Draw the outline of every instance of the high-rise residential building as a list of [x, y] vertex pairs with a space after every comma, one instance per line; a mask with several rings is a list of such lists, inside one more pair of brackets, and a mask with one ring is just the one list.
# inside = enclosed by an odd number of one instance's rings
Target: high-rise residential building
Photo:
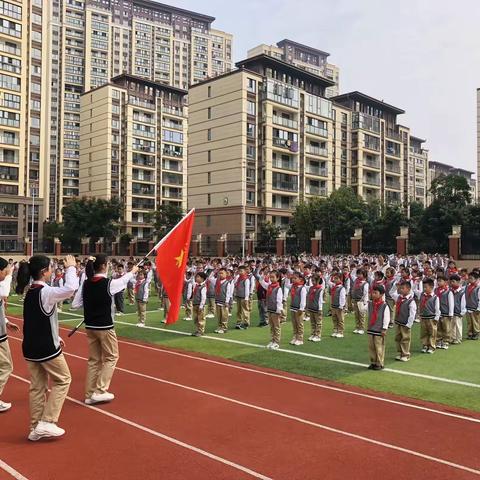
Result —
[[[189, 128], [188, 205], [197, 209], [196, 233], [203, 233], [208, 241], [225, 232], [233, 236], [255, 231], [261, 223], [269, 221], [283, 228], [287, 227], [296, 204], [316, 196], [325, 197], [341, 186], [350, 186], [367, 201], [377, 201], [405, 206], [410, 186], [405, 177], [412, 154], [410, 147], [417, 149], [415, 139], [411, 141], [409, 129], [398, 124], [397, 117], [403, 110], [358, 92], [353, 92], [328, 99], [324, 95], [333, 82], [271, 55], [261, 54], [237, 63], [237, 70], [193, 86], [189, 93]], [[417, 155], [426, 161], [426, 151]]]
[[[470, 171], [457, 167], [439, 162], [433, 161], [429, 161], [429, 181], [428, 190], [430, 189], [432, 181], [442, 176], [453, 175], [461, 176], [467, 179], [470, 186], [470, 191], [473, 203], [478, 198], [477, 183], [475, 176], [475, 172]], [[431, 203], [432, 198], [431, 194], [428, 194], [428, 203]]]
[[47, 216], [53, 219], [60, 217], [62, 206], [70, 199], [79, 195], [80, 115], [80, 97], [82, 93], [105, 84], [113, 77], [126, 73], [155, 82], [183, 89], [194, 83], [230, 70], [232, 63], [232, 35], [212, 28], [213, 17], [148, 0], [45, 0], [44, 10], [51, 20], [49, 28], [49, 41], [45, 43], [45, 51], [50, 50], [49, 65], [52, 100], [49, 123], [50, 135], [48, 202]]
[[130, 234], [140, 239], [152, 236], [151, 216], [160, 205], [171, 203], [186, 209], [187, 108], [185, 104], [186, 91], [126, 74], [121, 74], [109, 83], [85, 93], [81, 97], [80, 119], [81, 123], [80, 164], [80, 195], [105, 199], [120, 198], [123, 205], [121, 232]]
[[275, 45], [270, 45], [262, 44], [249, 50], [247, 53], [248, 58], [263, 54], [269, 55], [302, 68], [316, 75], [325, 77], [335, 83], [325, 89], [325, 97], [329, 98], [339, 95], [340, 91], [339, 67], [328, 62], [329, 53], [286, 39], [280, 41]]
[[45, 191], [44, 178], [46, 172], [40, 168], [40, 160], [44, 154], [47, 136], [44, 127], [48, 110], [48, 82], [44, 74], [43, 66], [49, 53], [43, 46], [44, 34], [49, 22], [42, 10], [42, 0], [9, 0], [0, 2], [0, 247], [1, 251], [16, 251], [22, 249], [23, 238], [34, 236], [35, 245], [42, 227], [39, 223], [39, 214], [42, 210]]
[[405, 171], [404, 181], [405, 189], [405, 196], [406, 200], [411, 202], [414, 201], [422, 204], [426, 207], [427, 203], [429, 169], [428, 150], [422, 147], [426, 140], [410, 135], [410, 141], [409, 158], [408, 167]]
[[[477, 177], [476, 186], [480, 185], [480, 88], [478, 88], [477, 91]], [[480, 189], [477, 188], [477, 194], [476, 198], [478, 202], [479, 204], [480, 202]]]

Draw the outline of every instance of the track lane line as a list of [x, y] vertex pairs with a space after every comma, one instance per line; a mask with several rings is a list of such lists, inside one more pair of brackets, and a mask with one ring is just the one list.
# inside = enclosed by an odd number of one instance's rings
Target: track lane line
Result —
[[28, 480], [27, 477], [23, 476], [23, 475], [8, 464], [2, 460], [0, 458], [0, 468], [17, 480]]

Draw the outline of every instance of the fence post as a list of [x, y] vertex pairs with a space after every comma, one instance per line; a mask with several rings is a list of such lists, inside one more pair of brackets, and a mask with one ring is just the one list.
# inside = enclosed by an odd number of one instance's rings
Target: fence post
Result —
[[459, 260], [461, 255], [461, 233], [462, 227], [459, 225], [452, 225], [452, 234], [448, 236], [449, 242], [449, 256], [455, 260]]
[[129, 256], [131, 257], [135, 257], [137, 253], [137, 243], [136, 239], [132, 239], [129, 244], [128, 250], [129, 252]]
[[197, 234], [191, 241], [191, 256], [193, 257], [197, 257], [201, 255], [201, 234]]
[[217, 256], [221, 258], [225, 257], [226, 250], [227, 234], [221, 234], [219, 239], [218, 237], [217, 242]]
[[286, 234], [285, 232], [281, 232], [279, 236], [276, 240], [276, 254], [277, 256], [281, 256], [285, 255], [286, 247]]
[[84, 237], [84, 238], [81, 239], [81, 252], [82, 256], [88, 256], [90, 252], [89, 251], [89, 238]]
[[355, 229], [354, 235], [351, 239], [351, 254], [355, 256], [361, 255], [360, 254], [362, 250], [362, 228], [357, 228], [359, 229]]
[[101, 239], [100, 237], [96, 243], [95, 241], [95, 252], [96, 254], [103, 253], [104, 249], [104, 239], [102, 236]]
[[322, 238], [322, 232], [321, 230], [317, 230], [315, 231], [315, 235], [311, 240], [311, 252], [314, 257], [322, 255], [321, 250], [322, 250], [321, 246]]
[[32, 256], [32, 244], [29, 237], [26, 237], [24, 240], [24, 255], [28, 257]]
[[409, 228], [407, 227], [400, 227], [400, 235], [396, 237], [397, 253], [399, 255], [400, 255], [404, 256], [408, 254], [408, 246], [409, 232]]
[[246, 240], [246, 255], [248, 256], [252, 256], [254, 253], [254, 247], [255, 233], [253, 232], [251, 232], [248, 234], [248, 238]]
[[59, 257], [61, 257], [61, 249], [62, 243], [59, 238], [55, 237], [54, 240], [54, 256], [58, 258]]

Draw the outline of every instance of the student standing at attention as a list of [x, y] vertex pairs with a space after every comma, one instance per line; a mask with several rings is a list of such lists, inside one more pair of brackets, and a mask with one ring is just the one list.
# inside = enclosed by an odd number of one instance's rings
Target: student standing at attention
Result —
[[449, 278], [450, 288], [454, 297], [454, 316], [452, 321], [452, 325], [450, 338], [453, 345], [459, 344], [462, 342], [463, 330], [463, 318], [466, 313], [466, 309], [465, 288], [461, 284], [461, 277], [457, 274], [452, 274]]
[[312, 277], [312, 285], [309, 290], [307, 296], [307, 311], [309, 312], [311, 325], [311, 334], [308, 340], [314, 342], [320, 342], [321, 338], [323, 319], [323, 309], [324, 287], [322, 277], [318, 274], [314, 274]]
[[354, 308], [356, 327], [353, 333], [363, 335], [365, 327], [365, 320], [367, 311], [369, 292], [369, 285], [366, 279], [368, 273], [363, 269], [357, 269], [356, 276], [351, 292], [353, 306]]
[[86, 279], [76, 293], [72, 306], [80, 309], [83, 305], [85, 326], [89, 350], [89, 354], [85, 390], [85, 403], [89, 405], [101, 402], [108, 402], [114, 400], [114, 395], [108, 391], [118, 358], [118, 342], [114, 327], [114, 319], [115, 309], [113, 296], [117, 293], [125, 289], [139, 269], [134, 265], [129, 272], [117, 279], [107, 279], [108, 260], [106, 255], [99, 254], [95, 257], [90, 257], [86, 265]]
[[344, 338], [344, 313], [346, 302], [346, 291], [339, 273], [334, 273], [331, 278], [332, 282], [330, 289], [331, 299], [331, 310], [333, 326], [333, 331], [331, 336], [335, 338]]
[[250, 313], [249, 309], [250, 291], [250, 280], [248, 277], [247, 271], [245, 266], [240, 266], [238, 272], [238, 276], [235, 281], [234, 294], [237, 304], [237, 320], [235, 328], [240, 330], [247, 329], [250, 324]]
[[390, 310], [384, 299], [385, 290], [383, 285], [374, 285], [371, 292], [372, 299], [369, 303], [368, 314], [368, 325], [367, 329], [370, 360], [370, 364], [369, 369], [380, 370], [384, 369], [385, 345], [385, 337], [390, 321]]
[[472, 271], [468, 276], [468, 282], [465, 288], [465, 291], [467, 327], [467, 340], [478, 340], [480, 335], [480, 292], [479, 275], [476, 271]]
[[430, 278], [423, 279], [423, 291], [420, 296], [420, 315], [421, 339], [423, 346], [422, 353], [434, 354], [436, 347], [437, 327], [440, 316], [440, 302], [438, 296], [434, 294], [434, 281]]
[[[4, 258], [0, 257], [0, 397], [9, 377], [13, 370], [13, 366], [7, 334], [7, 329], [14, 331], [19, 331], [19, 327], [15, 324], [8, 321], [5, 314], [5, 299], [9, 296], [12, 279], [11, 268], [8, 262]], [[4, 402], [0, 400], [0, 412], [5, 412], [11, 408], [11, 403]]]
[[225, 268], [220, 268], [217, 273], [215, 289], [216, 317], [217, 315], [218, 326], [214, 333], [221, 334], [227, 333], [228, 329], [228, 305], [233, 294], [233, 286], [227, 279], [227, 272]]
[[291, 318], [293, 330], [293, 337], [289, 344], [296, 346], [301, 346], [304, 342], [304, 320], [307, 297], [307, 290], [305, 278], [300, 273], [294, 273], [292, 276], [292, 286], [290, 291], [291, 299], [290, 309], [291, 311]]
[[[53, 273], [49, 258], [43, 255], [35, 255], [26, 262], [22, 262], [19, 267], [16, 292], [21, 296], [32, 278], [33, 282], [26, 293], [23, 308], [23, 317], [24, 321], [22, 351], [31, 375], [30, 384], [30, 432], [28, 439], [34, 442], [47, 437], [59, 437], [65, 434], [65, 430], [56, 426], [71, 382], [71, 375], [62, 351], [64, 343], [59, 334], [57, 307], [58, 303], [71, 297], [78, 287], [78, 278], [76, 272], [76, 259], [72, 256], [66, 256], [64, 263], [66, 269], [64, 286], [58, 287], [47, 285]], [[50, 392], [47, 399], [46, 395], [50, 383]]]
[[195, 277], [195, 285], [193, 291], [192, 304], [193, 302], [193, 319], [195, 327], [195, 332], [191, 335], [195, 337], [204, 336], [206, 324], [205, 313], [205, 308], [207, 300], [207, 289], [206, 284], [207, 276], [205, 272], [198, 272]]

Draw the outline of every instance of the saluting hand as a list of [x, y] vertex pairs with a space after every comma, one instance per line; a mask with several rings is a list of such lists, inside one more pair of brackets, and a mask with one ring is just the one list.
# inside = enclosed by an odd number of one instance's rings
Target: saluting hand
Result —
[[76, 261], [75, 257], [71, 255], [67, 255], [64, 260], [65, 269], [66, 268], [73, 266], [76, 266]]

